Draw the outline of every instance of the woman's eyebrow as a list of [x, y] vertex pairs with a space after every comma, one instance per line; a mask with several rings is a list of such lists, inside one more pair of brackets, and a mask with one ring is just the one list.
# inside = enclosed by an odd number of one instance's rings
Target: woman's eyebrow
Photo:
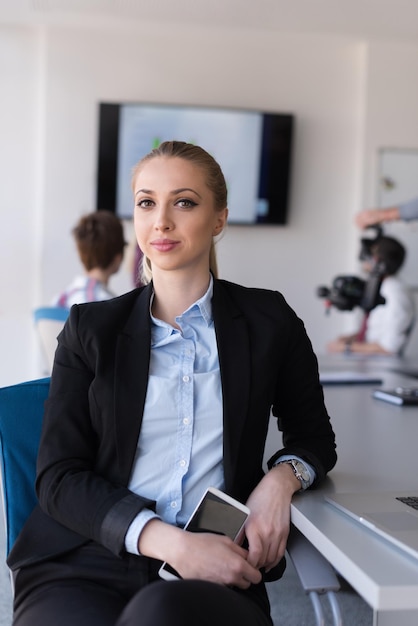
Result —
[[173, 190], [171, 193], [174, 195], [188, 191], [192, 192], [200, 198], [201, 198], [201, 196], [195, 189], [191, 188], [183, 187], [185, 188], [181, 188]]
[[[181, 188], [175, 189], [171, 191], [171, 195], [176, 195], [180, 193], [186, 192], [188, 191], [193, 193], [199, 197], [200, 198], [202, 197], [201, 196], [197, 191], [192, 188], [184, 187], [185, 188]], [[151, 195], [154, 193], [152, 190], [144, 188], [143, 188], [136, 191], [135, 194], [136, 195], [140, 193]]]

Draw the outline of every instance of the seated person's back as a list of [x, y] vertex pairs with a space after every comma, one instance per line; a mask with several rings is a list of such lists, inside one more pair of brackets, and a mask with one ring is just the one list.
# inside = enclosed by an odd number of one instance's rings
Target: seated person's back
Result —
[[414, 319], [414, 304], [408, 289], [402, 281], [396, 276], [389, 275], [383, 280], [380, 291], [381, 295], [385, 298], [385, 304], [378, 306], [370, 312], [367, 322], [365, 341], [369, 343], [377, 343], [386, 351], [393, 354], [397, 354], [401, 352], [407, 341], [410, 329]]
[[328, 344], [328, 352], [354, 352], [368, 354], [401, 354], [409, 337], [410, 331], [414, 321], [415, 313], [413, 299], [407, 287], [397, 275], [405, 260], [406, 252], [402, 244], [392, 237], [380, 236], [372, 248], [372, 258], [365, 263], [365, 270], [370, 273], [377, 264], [381, 264], [384, 268], [384, 274], [380, 290], [381, 295], [385, 298], [385, 304], [377, 305], [368, 315], [364, 333], [360, 330], [356, 333], [340, 337]]
[[77, 276], [65, 290], [53, 300], [52, 305], [69, 308], [74, 304], [79, 304], [94, 301], [108, 300], [116, 295], [107, 288], [110, 277], [118, 271], [123, 259], [125, 243], [122, 223], [118, 217], [110, 211], [100, 210], [84, 216], [79, 221], [72, 232], [76, 243], [79, 256], [85, 271], [83, 275]]

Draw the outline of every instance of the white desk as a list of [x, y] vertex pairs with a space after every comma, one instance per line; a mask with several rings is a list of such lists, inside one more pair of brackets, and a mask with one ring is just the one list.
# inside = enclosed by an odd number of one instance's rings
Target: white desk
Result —
[[[320, 489], [295, 496], [292, 505], [292, 522], [354, 588], [374, 610], [374, 626], [418, 626], [418, 561], [406, 555], [324, 501], [323, 494], [327, 492], [355, 492], [405, 490], [418, 491], [418, 407], [400, 407], [371, 398], [372, 386], [364, 385], [333, 386], [324, 386], [326, 403], [336, 435], [338, 458], [337, 464]], [[387, 364], [382, 359], [380, 367], [360, 361], [361, 371], [378, 370], [383, 377], [385, 386], [400, 384], [416, 384], [411, 379], [387, 372]], [[346, 360], [337, 367], [348, 366]]]
[[418, 357], [400, 358], [395, 356], [375, 355], [366, 355], [353, 353], [348, 355], [342, 354], [327, 354], [319, 356], [320, 371], [340, 371], [351, 370], [362, 373], [373, 372], [393, 372], [399, 370], [403, 370], [411, 375], [408, 379], [410, 384], [418, 384]]

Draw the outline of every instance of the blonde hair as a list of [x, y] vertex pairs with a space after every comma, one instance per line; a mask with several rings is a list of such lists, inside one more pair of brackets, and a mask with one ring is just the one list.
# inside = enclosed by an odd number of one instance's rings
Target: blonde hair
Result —
[[[156, 157], [164, 157], [181, 158], [191, 162], [200, 167], [205, 171], [206, 179], [206, 184], [213, 194], [216, 210], [221, 211], [227, 207], [227, 189], [225, 179], [222, 171], [216, 160], [207, 152], [199, 146], [180, 141], [165, 141], [141, 159], [134, 167], [132, 173], [132, 186], [144, 164]], [[152, 280], [152, 269], [150, 259], [144, 255], [142, 260], [141, 273], [142, 282], [147, 283]], [[218, 278], [218, 269], [215, 245], [215, 239], [213, 239], [210, 250], [209, 265], [210, 270], [214, 277]]]

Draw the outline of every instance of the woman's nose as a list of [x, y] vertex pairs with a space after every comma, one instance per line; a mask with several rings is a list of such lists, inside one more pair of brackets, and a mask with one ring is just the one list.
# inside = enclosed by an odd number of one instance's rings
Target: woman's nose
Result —
[[172, 226], [172, 219], [170, 215], [168, 207], [161, 207], [157, 213], [155, 227], [157, 230], [164, 231], [171, 230]]

